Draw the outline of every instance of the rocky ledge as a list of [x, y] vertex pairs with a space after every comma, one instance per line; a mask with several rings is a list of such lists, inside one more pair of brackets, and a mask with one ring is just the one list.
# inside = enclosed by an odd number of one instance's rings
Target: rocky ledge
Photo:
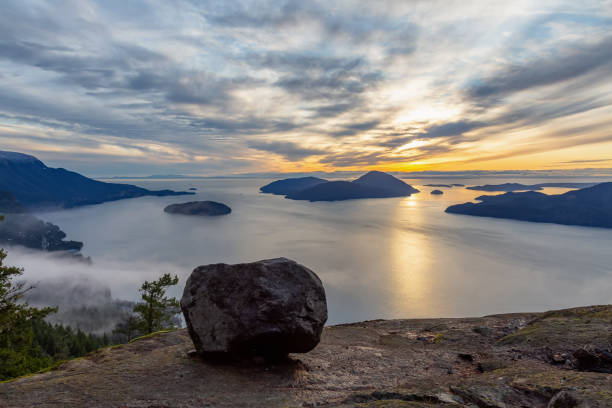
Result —
[[262, 407], [484, 407], [495, 408], [522, 407], [612, 407], [612, 364], [610, 345], [612, 341], [612, 306], [593, 306], [543, 313], [524, 313], [455, 319], [381, 320], [327, 327], [317, 348], [307, 354], [293, 355], [280, 362], [268, 363], [255, 359], [247, 363], [208, 362], [192, 355], [193, 345], [186, 329], [152, 335], [122, 346], [103, 349], [86, 357], [68, 362], [49, 372], [0, 384], [0, 406], [5, 407]]

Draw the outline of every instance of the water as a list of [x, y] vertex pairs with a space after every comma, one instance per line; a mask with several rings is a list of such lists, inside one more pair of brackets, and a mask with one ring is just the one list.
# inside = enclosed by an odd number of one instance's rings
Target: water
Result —
[[[330, 324], [381, 318], [445, 317], [475, 316], [505, 312], [536, 311], [590, 304], [612, 303], [612, 230], [514, 221], [446, 214], [444, 210], [448, 205], [469, 201], [482, 193], [459, 187], [443, 188], [444, 196], [431, 196], [426, 183], [462, 183], [469, 185], [522, 180], [405, 180], [423, 191], [407, 198], [373, 199], [315, 203], [287, 200], [282, 197], [258, 193], [258, 188], [272, 180], [246, 179], [142, 180], [129, 181], [147, 188], [183, 190], [192, 187], [199, 188], [195, 197], [143, 197], [39, 215], [45, 219], [57, 224], [73, 239], [85, 242], [84, 253], [92, 257], [94, 265], [70, 264], [34, 254], [12, 251], [8, 261], [26, 267], [26, 277], [32, 280], [44, 280], [68, 275], [77, 280], [85, 278], [105, 284], [117, 298], [135, 299], [141, 282], [169, 272], [178, 274], [182, 283], [172, 294], [180, 295], [184, 282], [193, 268], [201, 264], [246, 262], [282, 256], [296, 260], [314, 270], [323, 280], [327, 292]], [[233, 209], [232, 215], [213, 218], [164, 214], [163, 209], [168, 204], [193, 199], [225, 202]], [[563, 192], [567, 189], [547, 189], [547, 193]], [[552, 181], [528, 179], [524, 183]]]

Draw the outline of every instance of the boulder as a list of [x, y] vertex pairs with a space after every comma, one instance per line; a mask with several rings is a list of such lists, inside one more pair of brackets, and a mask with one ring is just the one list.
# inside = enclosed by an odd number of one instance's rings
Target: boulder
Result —
[[260, 356], [274, 358], [285, 356], [289, 353], [304, 353], [310, 351], [318, 344], [327, 316], [326, 296], [322, 283], [314, 272], [294, 261], [284, 258], [278, 258], [236, 265], [216, 264], [201, 266], [195, 269], [187, 281], [181, 301], [181, 306], [191, 338], [199, 355], [214, 357], [231, 357]]

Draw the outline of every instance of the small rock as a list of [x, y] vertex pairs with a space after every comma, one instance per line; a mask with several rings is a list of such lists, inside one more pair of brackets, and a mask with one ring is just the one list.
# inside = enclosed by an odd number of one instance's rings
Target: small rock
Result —
[[473, 356], [471, 354], [463, 353], [459, 353], [458, 356], [461, 360], [469, 362], [473, 362], [474, 360]]
[[477, 368], [480, 373], [488, 372], [500, 369], [507, 367], [507, 365], [505, 362], [498, 360], [486, 360], [478, 363]]
[[316, 273], [290, 259], [279, 258], [251, 263], [234, 265], [216, 264], [198, 267], [192, 273], [187, 282], [181, 302], [181, 306], [189, 332], [197, 351], [203, 355], [222, 357], [264, 356], [268, 358], [278, 358], [293, 352], [308, 352], [318, 344], [327, 316], [327, 308], [324, 288]]
[[573, 408], [579, 405], [580, 402], [576, 396], [573, 392], [564, 390], [559, 392], [552, 398], [548, 404], [547, 408]]
[[474, 332], [479, 334], [483, 336], [487, 336], [491, 335], [493, 331], [490, 328], [486, 327], [475, 327], [471, 330]]
[[578, 370], [608, 373], [612, 373], [612, 353], [606, 350], [584, 348], [576, 350], [573, 354], [575, 365]]

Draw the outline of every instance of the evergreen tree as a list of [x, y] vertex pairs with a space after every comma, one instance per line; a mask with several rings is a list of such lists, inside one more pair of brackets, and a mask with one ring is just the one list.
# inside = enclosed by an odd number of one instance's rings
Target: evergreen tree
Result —
[[141, 335], [143, 333], [140, 331], [141, 325], [137, 316], [131, 313], [130, 313], [120, 322], [118, 323], [113, 331], [113, 335], [122, 342], [128, 342]]
[[78, 328], [75, 332], [71, 327], [60, 325], [53, 325], [45, 321], [45, 317], [57, 310], [53, 308], [37, 308], [31, 307], [22, 301], [23, 296], [34, 287], [26, 286], [24, 282], [15, 282], [15, 278], [21, 276], [23, 272], [22, 268], [4, 266], [3, 262], [6, 257], [6, 252], [0, 248], [0, 381], [39, 371], [48, 367], [57, 361], [83, 356], [88, 353], [110, 344], [109, 337], [87, 334]]
[[170, 298], [166, 296], [166, 289], [171, 286], [178, 284], [178, 276], [173, 277], [169, 274], [165, 274], [157, 280], [151, 282], [145, 281], [141, 287], [140, 291], [142, 301], [134, 306], [134, 311], [138, 320], [140, 330], [145, 334], [152, 333], [163, 329], [174, 328], [174, 324], [175, 316], [180, 312], [179, 301], [175, 298]]
[[34, 340], [34, 331], [32, 325], [33, 321], [42, 319], [49, 314], [57, 310], [52, 308], [46, 308], [40, 309], [32, 307], [20, 301], [23, 297], [32, 287], [26, 286], [24, 282], [14, 282], [15, 278], [23, 275], [23, 269], [9, 266], [4, 266], [3, 262], [7, 255], [4, 250], [0, 248], [0, 380], [9, 378], [42, 369], [50, 364], [50, 359]]

